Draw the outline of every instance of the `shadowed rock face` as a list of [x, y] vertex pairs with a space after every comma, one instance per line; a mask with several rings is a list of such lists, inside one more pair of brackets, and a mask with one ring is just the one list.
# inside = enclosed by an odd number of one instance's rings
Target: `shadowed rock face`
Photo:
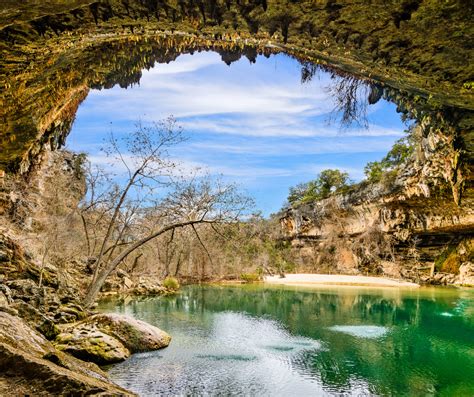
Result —
[[395, 101], [416, 105], [416, 117], [420, 118], [429, 112], [452, 124], [462, 139], [460, 145], [472, 151], [471, 135], [474, 104], [472, 92], [473, 73], [467, 66], [473, 54], [469, 38], [473, 32], [470, 5], [463, 1], [409, 0], [389, 2], [378, 0], [372, 2], [339, 0], [314, 1], [218, 0], [190, 1], [153, 0], [97, 1], [86, 0], [41, 2], [31, 0], [23, 2], [9, 0], [4, 3], [0, 19], [0, 74], [2, 83], [0, 119], [3, 127], [0, 133], [0, 168], [24, 171], [46, 144], [56, 148], [63, 143], [80, 102], [86, 97], [89, 88], [108, 88], [116, 84], [123, 86], [139, 81], [142, 68], [152, 66], [154, 62], [170, 62], [180, 54], [201, 50], [215, 50], [220, 52], [224, 61], [229, 63], [244, 55], [253, 61], [258, 53], [285, 52], [301, 60], [328, 65], [339, 70], [400, 91], [405, 99]]

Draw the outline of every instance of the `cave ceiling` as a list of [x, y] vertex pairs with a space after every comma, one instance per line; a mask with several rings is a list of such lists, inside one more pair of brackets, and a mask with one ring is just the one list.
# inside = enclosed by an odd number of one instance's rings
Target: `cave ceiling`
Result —
[[418, 118], [425, 114], [440, 114], [452, 123], [462, 138], [467, 157], [472, 158], [473, 149], [474, 73], [472, 65], [473, 53], [473, 3], [462, 1], [406, 0], [400, 1], [314, 0], [310, 1], [222, 0], [183, 1], [161, 0], [116, 0], [102, 1], [80, 0], [23, 1], [3, 0], [0, 15], [0, 117], [2, 128], [0, 132], [0, 169], [25, 169], [46, 144], [56, 148], [64, 143], [78, 107], [91, 88], [110, 88], [116, 84], [126, 87], [139, 81], [142, 69], [152, 67], [155, 62], [171, 62], [180, 54], [208, 50], [219, 52], [224, 62], [230, 63], [245, 55], [252, 63], [259, 54], [268, 55], [281, 52], [340, 74], [350, 74], [385, 89], [402, 110], [408, 108]]

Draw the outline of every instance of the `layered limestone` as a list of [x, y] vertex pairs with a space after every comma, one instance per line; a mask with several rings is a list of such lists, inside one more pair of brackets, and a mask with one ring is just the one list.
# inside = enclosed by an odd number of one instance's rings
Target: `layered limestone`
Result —
[[324, 273], [385, 275], [390, 277], [405, 278], [419, 282], [439, 284], [471, 284], [468, 280], [471, 274], [470, 262], [474, 256], [474, 197], [470, 188], [459, 205], [455, 205], [447, 191], [437, 190], [428, 197], [415, 195], [408, 197], [402, 186], [371, 185], [364, 183], [352, 188], [347, 194], [335, 195], [327, 199], [287, 209], [281, 216], [281, 225], [286, 236], [291, 242], [301, 270]]

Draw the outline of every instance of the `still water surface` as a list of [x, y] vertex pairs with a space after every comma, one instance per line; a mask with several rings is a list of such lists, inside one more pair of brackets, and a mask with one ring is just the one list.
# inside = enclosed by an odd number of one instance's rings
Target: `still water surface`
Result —
[[303, 288], [253, 286], [227, 287], [185, 287], [177, 296], [103, 302], [101, 310], [128, 314], [153, 324], [169, 332], [173, 338], [170, 346], [163, 350], [135, 355], [123, 363], [113, 366], [109, 372], [113, 380], [143, 396], [170, 395], [334, 396], [398, 395], [421, 396], [474, 396], [474, 292], [468, 290], [434, 289], [404, 290], [394, 289], [326, 288], [313, 289]]

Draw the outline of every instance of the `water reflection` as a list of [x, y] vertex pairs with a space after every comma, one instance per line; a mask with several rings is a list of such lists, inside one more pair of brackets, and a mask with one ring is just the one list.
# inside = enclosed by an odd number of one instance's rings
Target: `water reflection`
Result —
[[[474, 340], [473, 293], [441, 290], [399, 291], [352, 289], [303, 290], [282, 288], [268, 289], [250, 286], [241, 288], [188, 287], [180, 295], [173, 297], [130, 301], [126, 304], [114, 302], [105, 303], [101, 308], [130, 314], [158, 325], [174, 336], [170, 347], [162, 351], [137, 355], [110, 370], [112, 378], [142, 395], [174, 394], [277, 395], [427, 395], [431, 394], [470, 395], [474, 392]], [[454, 312], [459, 306], [464, 308], [463, 313], [449, 318], [440, 313]]]

